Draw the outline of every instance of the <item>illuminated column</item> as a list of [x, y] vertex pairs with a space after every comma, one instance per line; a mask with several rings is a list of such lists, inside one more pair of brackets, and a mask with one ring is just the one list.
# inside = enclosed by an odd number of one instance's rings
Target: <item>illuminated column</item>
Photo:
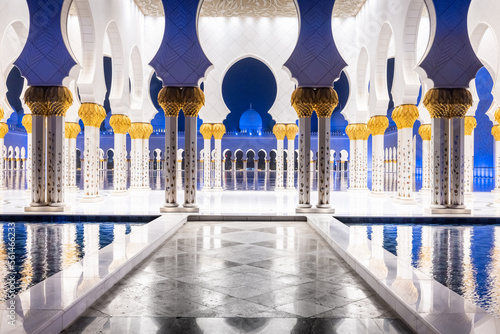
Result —
[[142, 179], [143, 177], [142, 171], [143, 159], [144, 161], [143, 155], [144, 155], [143, 151], [144, 147], [143, 148], [144, 129], [145, 131], [144, 124], [145, 123], [135, 122], [130, 125], [129, 132], [131, 139], [131, 174], [130, 189], [141, 189], [143, 185]]
[[430, 147], [432, 130], [430, 124], [422, 124], [419, 128], [419, 135], [421, 136], [422, 140], [422, 191], [431, 191], [431, 160]]
[[472, 194], [473, 190], [473, 180], [474, 158], [474, 129], [477, 124], [476, 119], [472, 116], [466, 116], [464, 120], [465, 131], [464, 146], [464, 194]]
[[316, 95], [314, 107], [318, 118], [318, 156], [317, 160], [318, 172], [317, 184], [318, 194], [318, 202], [316, 207], [320, 209], [328, 209], [331, 207], [330, 202], [330, 153], [331, 133], [330, 129], [331, 125], [331, 116], [338, 103], [338, 98], [337, 94], [333, 88], [318, 88], [316, 91]]
[[286, 135], [286, 128], [285, 124], [278, 124], [280, 123], [274, 125], [273, 132], [276, 137], [277, 141], [277, 145], [276, 168], [276, 183], [275, 190], [284, 190], [284, 177], [283, 179], [284, 171], [283, 161], [284, 151], [284, 139]]
[[[0, 148], [3, 148], [4, 144], [4, 140], [5, 136], [8, 132], [8, 125], [5, 123], [1, 122], [0, 125]], [[4, 164], [0, 162], [0, 190], [4, 189], [8, 189], [7, 188], [5, 184], [5, 173]], [[3, 119], [3, 115], [4, 115], [3, 109], [0, 108], [0, 119]]]
[[125, 193], [127, 190], [126, 186], [127, 184], [126, 153], [126, 135], [131, 125], [131, 121], [129, 117], [125, 115], [112, 115], [110, 119], [110, 124], [114, 132], [114, 172], [113, 179], [114, 193]]
[[294, 181], [295, 170], [294, 165], [295, 146], [294, 145], [295, 138], [299, 129], [296, 124], [286, 124], [286, 135], [288, 142], [287, 153], [288, 151], [287, 160], [287, 184], [286, 188], [295, 190]]
[[65, 184], [66, 188], [77, 188], [76, 185], [76, 139], [81, 130], [80, 124], [71, 122], [67, 122], [65, 125], [65, 136], [67, 143], [67, 148], [65, 156], [66, 156], [66, 163]]
[[94, 103], [82, 103], [79, 110], [78, 114], [85, 126], [84, 130], [85, 132], [84, 155], [84, 192], [83, 201], [92, 201], [98, 199], [99, 181], [98, 166], [99, 156], [98, 152], [99, 144], [99, 129], [102, 122], [106, 116], [106, 112], [102, 106]]
[[403, 204], [416, 204], [416, 203], [412, 195], [412, 190], [414, 165], [412, 163], [413, 139], [413, 125], [419, 115], [418, 109], [415, 105], [407, 104], [398, 107], [393, 110], [392, 117], [396, 124], [398, 129], [397, 168], [398, 175], [397, 176], [398, 181], [397, 184], [397, 201]]
[[373, 116], [369, 121], [367, 126], [372, 135], [372, 194], [382, 194], [384, 191], [384, 134], [389, 124], [389, 122], [386, 116]]
[[27, 158], [25, 162], [26, 176], [26, 184], [27, 190], [31, 190], [32, 184], [32, 114], [25, 114], [22, 120], [22, 124], [25, 128], [27, 132], [27, 148], [26, 152]]
[[164, 206], [159, 210], [164, 211], [178, 207], [177, 198], [177, 146], [177, 140], [178, 130], [177, 123], [179, 111], [182, 107], [182, 102], [180, 98], [180, 89], [176, 87], [163, 87], [158, 96], [158, 101], [165, 113], [165, 163], [164, 167], [165, 175], [165, 201]]
[[496, 192], [500, 192], [500, 125], [494, 125], [492, 128], [491, 133], [493, 136], [495, 141], [494, 146], [494, 151], [495, 171], [495, 187], [493, 191]]
[[150, 137], [153, 132], [153, 126], [149, 123], [142, 123], [143, 128], [142, 135], [143, 133], [142, 142], [142, 156], [140, 186], [144, 189], [150, 189], [149, 175], [150, 173], [150, 158], [149, 141]]
[[62, 183], [64, 175], [64, 144], [65, 130], [64, 119], [66, 111], [73, 102], [72, 94], [66, 87], [54, 86], [32, 86], [27, 89], [24, 98], [25, 102], [32, 113], [32, 151], [33, 155], [32, 168], [32, 181], [33, 179], [31, 202], [30, 207], [25, 208], [26, 212], [40, 209], [44, 211], [46, 206], [50, 206], [52, 211], [64, 211], [64, 187]]
[[[203, 189], [206, 190], [211, 189], [211, 140], [213, 133], [213, 125], [208, 123], [203, 123], [200, 127], [200, 132], [204, 139], [204, 150], [203, 165], [204, 173], [203, 171], [204, 179], [204, 184]], [[219, 176], [219, 183], [220, 181], [220, 174]], [[217, 170], [215, 173], [217, 174]], [[219, 170], [220, 173], [220, 167]]]
[[349, 190], [361, 190], [365, 191], [368, 190], [367, 183], [368, 176], [367, 153], [367, 143], [370, 133], [366, 124], [358, 123], [360, 124], [349, 124], [346, 128], [346, 133], [350, 139], [350, 149], [352, 150], [350, 153], [351, 158], [349, 166], [349, 175], [350, 181]]
[[356, 176], [355, 174], [356, 156], [356, 152], [355, 134], [354, 130], [355, 128], [355, 124], [350, 124], [346, 127], [345, 131], [347, 135], [349, 138], [349, 152], [350, 158], [348, 167], [349, 177], [349, 189], [351, 188], [355, 189], [355, 180]]
[[214, 185], [212, 189], [222, 191], [222, 182], [221, 178], [222, 172], [222, 164], [225, 162], [222, 158], [221, 140], [226, 131], [225, 126], [221, 123], [217, 123], [213, 125], [213, 132], [215, 148], [215, 152], [214, 157], [215, 162]]
[[197, 120], [198, 114], [205, 101], [204, 93], [199, 87], [186, 87], [182, 89], [182, 99], [183, 107], [182, 107], [185, 117], [185, 163], [184, 186], [184, 201], [183, 208], [191, 212], [198, 212], [199, 210], [196, 200], [197, 174]]
[[464, 171], [464, 139], [465, 127], [464, 118], [467, 111], [472, 106], [472, 95], [467, 89], [458, 88], [448, 89], [433, 88], [427, 92], [424, 99], [424, 104], [431, 116], [432, 136], [431, 140], [433, 175], [431, 187], [432, 191], [431, 198], [431, 213], [442, 213], [444, 208], [446, 213], [470, 213], [470, 210], [451, 211], [448, 209], [464, 209]]

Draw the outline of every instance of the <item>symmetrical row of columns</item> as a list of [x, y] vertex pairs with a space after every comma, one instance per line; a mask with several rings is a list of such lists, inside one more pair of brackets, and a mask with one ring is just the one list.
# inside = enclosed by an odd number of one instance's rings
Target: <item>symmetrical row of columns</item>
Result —
[[294, 141], [298, 131], [298, 126], [295, 124], [288, 124], [278, 123], [273, 128], [273, 132], [277, 140], [276, 165], [276, 185], [275, 189], [278, 191], [285, 189], [284, 170], [284, 139], [287, 138], [287, 172], [286, 189], [295, 189], [294, 182], [294, 163], [295, 145]]

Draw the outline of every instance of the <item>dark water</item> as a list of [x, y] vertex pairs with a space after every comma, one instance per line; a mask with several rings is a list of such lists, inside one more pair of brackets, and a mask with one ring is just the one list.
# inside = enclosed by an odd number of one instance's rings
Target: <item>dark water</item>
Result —
[[[7, 280], [15, 276], [15, 295], [23, 291], [81, 260], [85, 254], [95, 252], [111, 243], [116, 237], [130, 233], [135, 228], [143, 224], [140, 223], [42, 223], [20, 222], [10, 223], [2, 222], [0, 226], [0, 281], [2, 285], [0, 292], [0, 301], [7, 299]], [[16, 240], [13, 248], [10, 243], [12, 239]]]
[[496, 225], [442, 226], [430, 225], [383, 225], [359, 226], [355, 228], [365, 228], [368, 238], [375, 240], [383, 234], [383, 247], [393, 254], [401, 256], [415, 267], [462, 296], [480, 306], [490, 313], [500, 317], [500, 226]]

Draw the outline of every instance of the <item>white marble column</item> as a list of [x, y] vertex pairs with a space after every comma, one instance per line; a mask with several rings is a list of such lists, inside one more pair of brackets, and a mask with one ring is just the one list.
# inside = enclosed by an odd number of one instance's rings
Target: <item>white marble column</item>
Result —
[[183, 207], [189, 209], [197, 209], [198, 207], [196, 202], [197, 174], [197, 117], [189, 116], [185, 118], [185, 155], [184, 192], [184, 202]]
[[[318, 114], [318, 176], [317, 180], [318, 196], [318, 202], [316, 207], [322, 209], [327, 209], [331, 207], [330, 202], [330, 137], [330, 129], [331, 113], [327, 113], [323, 114]], [[333, 112], [334, 105], [331, 111]]]
[[114, 160], [113, 183], [114, 190], [112, 193], [118, 195], [127, 193], [127, 164], [126, 157], [127, 159], [126, 142], [126, 135], [131, 125], [131, 119], [126, 115], [116, 114], [111, 116], [110, 121], [110, 125], [112, 126], [114, 133]]
[[402, 204], [417, 204], [413, 196], [414, 166], [412, 162], [413, 158], [413, 125], [419, 115], [418, 108], [414, 105], [406, 104], [398, 107], [393, 110], [392, 117], [396, 124], [398, 129], [397, 167], [397, 195], [396, 200]]
[[273, 126], [273, 132], [277, 140], [276, 163], [276, 173], [275, 190], [279, 191], [284, 189], [284, 167], [283, 163], [284, 153], [284, 138], [286, 134], [286, 128], [285, 124], [279, 124], [279, 123]]
[[448, 208], [455, 209], [465, 209], [464, 200], [464, 137], [465, 129], [464, 118], [458, 118], [454, 117], [449, 120], [450, 124], [450, 159], [449, 174], [450, 172], [449, 181], [449, 197]]
[[141, 168], [142, 166], [141, 175], [141, 188], [149, 190], [150, 188], [150, 157], [151, 153], [149, 147], [149, 143], [150, 137], [153, 132], [153, 126], [149, 123], [143, 123], [142, 151], [142, 159]]
[[431, 134], [432, 132], [430, 124], [424, 124], [419, 127], [419, 133], [422, 139], [422, 187], [421, 191], [431, 191], [431, 158], [430, 154]]
[[203, 180], [204, 178], [203, 190], [210, 190], [211, 188], [211, 140], [213, 133], [213, 125], [209, 123], [203, 123], [200, 127], [200, 132], [204, 138], [203, 163]]
[[225, 126], [221, 123], [215, 123], [212, 128], [213, 133], [215, 150], [214, 155], [215, 165], [213, 189], [218, 191], [222, 191], [222, 167], [225, 162], [225, 157], [222, 156], [222, 139], [226, 131]]
[[300, 209], [313, 207], [310, 203], [311, 180], [310, 169], [310, 162], [311, 158], [310, 153], [311, 125], [311, 116], [306, 117], [299, 117], [299, 171], [298, 175], [299, 197], [299, 201], [298, 208]]
[[439, 118], [432, 118], [431, 121], [432, 132], [431, 143], [431, 164], [432, 168], [431, 199], [431, 208], [439, 209], [446, 208], [448, 201], [448, 179], [449, 157], [449, 122], [447, 119]]
[[[46, 140], [45, 137], [45, 116], [32, 115], [32, 120], [32, 183], [32, 193], [30, 206], [34, 207], [45, 206], [46, 204], [46, 192], [45, 153]], [[2, 169], [0, 172], [0, 187], [5, 187], [4, 172]], [[0, 147], [3, 147], [4, 142], [3, 138], [0, 138]]]
[[286, 124], [286, 136], [288, 141], [287, 145], [287, 183], [286, 188], [295, 190], [294, 180], [295, 170], [294, 164], [295, 148], [295, 138], [297, 134], [298, 130], [298, 126], [295, 124]]
[[473, 193], [473, 181], [474, 159], [474, 129], [477, 124], [476, 119], [472, 116], [466, 116], [464, 120], [465, 127], [464, 150], [464, 193], [468, 195]]
[[66, 150], [65, 155], [65, 187], [68, 189], [76, 189], [76, 139], [81, 130], [81, 126], [77, 123], [71, 122], [65, 122], [65, 146]]
[[32, 183], [32, 177], [31, 173], [32, 167], [32, 114], [25, 114], [22, 120], [22, 124], [25, 128], [27, 132], [27, 148], [26, 153], [27, 157], [24, 168], [26, 169], [26, 189], [31, 191]]
[[368, 151], [367, 147], [367, 143], [370, 133], [366, 124], [359, 123], [357, 124], [349, 124], [346, 128], [346, 133], [349, 137], [350, 141], [350, 148], [351, 152], [349, 153], [350, 157], [349, 166], [349, 190], [364, 191], [368, 190], [367, 184], [368, 176], [368, 159], [367, 155]]
[[[0, 190], [2, 190], [7, 189], [6, 185], [5, 176], [5, 171], [4, 164], [0, 162]], [[6, 123], [0, 123], [0, 148], [3, 148], [4, 144], [4, 138], [8, 131], [8, 127]]]
[[47, 200], [50, 206], [64, 206], [64, 185], [62, 181], [64, 178], [65, 165], [64, 167], [64, 155], [65, 151], [64, 147], [65, 141], [65, 133], [64, 135], [65, 123], [64, 116], [49, 116], [47, 119]]
[[178, 117], [177, 117], [179, 109], [177, 113], [173, 113], [169, 116], [166, 112], [165, 123], [165, 164], [164, 168], [165, 172], [165, 201], [164, 208], [168, 209], [178, 207], [177, 198], [177, 140], [178, 130], [177, 123]]
[[370, 118], [368, 124], [368, 128], [372, 135], [372, 189], [371, 191], [373, 195], [380, 195], [384, 193], [384, 134], [389, 124], [389, 122], [386, 116], [374, 116]]

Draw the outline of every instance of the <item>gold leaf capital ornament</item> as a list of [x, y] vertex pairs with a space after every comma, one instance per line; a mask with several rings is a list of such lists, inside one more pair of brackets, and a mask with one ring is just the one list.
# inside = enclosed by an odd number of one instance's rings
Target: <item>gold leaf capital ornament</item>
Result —
[[338, 104], [338, 96], [334, 89], [330, 87], [321, 88], [299, 87], [292, 92], [291, 101], [292, 106], [295, 110], [299, 118], [311, 117], [314, 110], [319, 117], [331, 117], [332, 114], [335, 108]]
[[82, 103], [80, 107], [78, 112], [78, 116], [83, 120], [84, 126], [90, 126], [100, 128], [102, 122], [106, 117], [106, 113], [105, 109], [101, 105], [94, 103]]
[[356, 123], [354, 124], [350, 124], [347, 126], [345, 131], [348, 136], [350, 140], [368, 140], [370, 133], [368, 129], [367, 124], [361, 123]]
[[212, 128], [214, 139], [219, 140], [221, 140], [226, 131], [224, 124], [220, 123], [217, 123], [213, 124], [213, 130]]
[[462, 118], [466, 116], [467, 111], [472, 105], [472, 96], [469, 90], [462, 88], [433, 88], [426, 93], [423, 102], [430, 114], [432, 118]]
[[66, 122], [65, 125], [65, 138], [72, 139], [76, 139], [78, 135], [81, 131], [81, 128], [79, 124], [78, 123], [70, 122]]
[[465, 129], [464, 134], [469, 136], [472, 135], [473, 130], [476, 128], [477, 124], [475, 117], [471, 116], [466, 116], [464, 119], [464, 125]]
[[500, 118], [500, 108], [499, 108], [495, 111], [494, 115], [494, 119], [495, 117], [496, 122], [500, 124], [499, 122]]
[[418, 132], [421, 137], [423, 141], [430, 141], [431, 139], [432, 131], [431, 124], [423, 124], [421, 125], [420, 126]]
[[213, 125], [209, 123], [203, 123], [200, 127], [200, 132], [205, 140], [210, 140], [213, 134]]
[[286, 124], [286, 136], [288, 140], [294, 140], [299, 130], [297, 125], [292, 123], [293, 124]]
[[131, 125], [131, 121], [129, 117], [125, 115], [115, 114], [110, 117], [109, 125], [113, 128], [114, 133], [122, 134], [126, 134], [128, 131]]
[[[493, 136], [495, 140], [496, 141], [500, 141], [500, 125], [496, 125], [492, 127], [491, 133]], [[1, 122], [0, 124], [2, 124]]]
[[142, 139], [146, 139], [145, 140], [149, 139], [151, 135], [153, 132], [153, 126], [149, 123], [142, 123], [143, 131], [142, 133], [143, 135]]
[[205, 102], [204, 92], [198, 87], [163, 87], [158, 94], [158, 101], [165, 113], [165, 116], [170, 117], [178, 117], [180, 109], [182, 109], [186, 117], [197, 117], [200, 110], [203, 106]]
[[367, 126], [372, 135], [384, 135], [385, 132], [388, 127], [389, 123], [388, 117], [384, 116], [372, 116], [368, 122]]
[[26, 114], [23, 116], [22, 123], [22, 124], [25, 128], [27, 132], [28, 133], [32, 133], [32, 115], [30, 114]]
[[393, 110], [392, 114], [392, 118], [396, 124], [398, 129], [408, 128], [412, 128], [419, 115], [418, 109], [415, 105], [407, 104], [399, 106]]
[[4, 110], [0, 105], [0, 119], [1, 121], [4, 117], [5, 115]]
[[128, 132], [132, 140], [133, 139], [143, 139], [144, 135], [144, 130], [143, 123], [138, 122], [134, 122], [133, 124], [132, 122]]
[[9, 128], [8, 130], [8, 125], [6, 123], [0, 122], [0, 138], [5, 138], [5, 136], [8, 132]]
[[63, 86], [31, 86], [26, 91], [24, 97], [24, 101], [34, 116], [65, 116], [66, 112], [73, 102], [71, 91], [67, 88]]
[[277, 140], [284, 140], [284, 139], [286, 135], [286, 128], [285, 124], [279, 123], [278, 123], [274, 125], [273, 129], [273, 133], [276, 137]]

